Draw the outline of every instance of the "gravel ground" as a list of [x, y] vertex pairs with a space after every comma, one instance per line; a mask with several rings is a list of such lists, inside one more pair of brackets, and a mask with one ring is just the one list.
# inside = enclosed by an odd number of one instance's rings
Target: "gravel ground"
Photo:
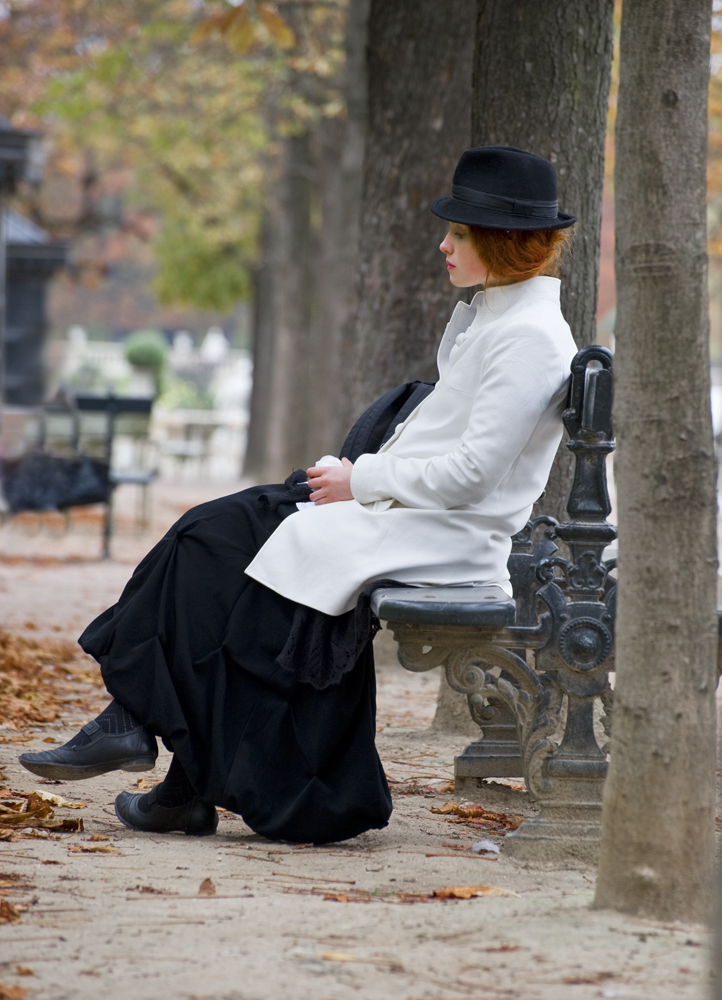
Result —
[[[138, 776], [117, 772], [83, 782], [49, 783], [24, 771], [16, 762], [17, 753], [63, 742], [105, 704], [101, 687], [88, 682], [87, 662], [66, 677], [60, 719], [21, 730], [0, 725], [0, 762], [6, 787], [23, 793], [37, 790], [86, 804], [82, 809], [55, 808], [56, 817], [83, 818], [84, 830], [0, 842], [0, 922], [0, 941], [0, 1000], [90, 1000], [101, 996], [122, 1000], [407, 1000], [627, 998], [631, 1000], [703, 1000], [707, 994], [706, 932], [699, 926], [655, 923], [591, 910], [594, 871], [529, 868], [503, 856], [503, 830], [476, 826], [433, 811], [452, 801], [453, 758], [464, 746], [463, 736], [430, 734], [439, 676], [407, 674], [395, 663], [391, 636], [383, 631], [377, 638], [379, 692], [378, 747], [393, 789], [395, 808], [389, 827], [340, 844], [318, 847], [271, 843], [252, 833], [238, 816], [223, 812], [217, 836], [197, 840], [179, 835], [156, 836], [127, 831], [114, 819], [113, 800], [120, 790], [138, 788]], [[160, 483], [157, 487], [152, 532], [133, 534], [131, 493], [121, 497], [113, 561], [97, 561], [99, 517], [89, 510], [66, 530], [58, 517], [28, 518], [0, 529], [0, 603], [3, 627], [21, 637], [74, 640], [89, 619], [115, 601], [138, 559], [181, 511], [214, 495], [209, 489]], [[486, 808], [512, 816], [534, 812], [524, 789], [491, 782], [480, 797]], [[495, 886], [507, 895], [445, 900], [430, 895], [447, 887]], [[482, 837], [502, 847], [501, 856], [475, 856], [470, 847]], [[161, 779], [170, 758], [163, 750], [156, 769], [141, 776], [141, 788]]]

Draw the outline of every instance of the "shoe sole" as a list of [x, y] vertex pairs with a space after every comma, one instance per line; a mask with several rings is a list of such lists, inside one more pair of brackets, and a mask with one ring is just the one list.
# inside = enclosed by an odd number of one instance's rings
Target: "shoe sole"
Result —
[[48, 764], [20, 761], [23, 767], [29, 771], [39, 776], [59, 780], [78, 780], [98, 776], [114, 770], [120, 770], [132, 772], [148, 771], [154, 768], [156, 764], [156, 758], [147, 756], [137, 756], [121, 761], [108, 762], [91, 765]]
[[180, 833], [189, 836], [201, 837], [214, 835], [217, 831], [217, 825], [211, 829], [198, 832], [189, 833], [183, 829], [169, 830], [147, 830], [133, 825], [124, 817], [120, 813], [116, 802], [114, 805], [115, 814], [119, 821], [127, 828], [136, 832], [153, 833]]

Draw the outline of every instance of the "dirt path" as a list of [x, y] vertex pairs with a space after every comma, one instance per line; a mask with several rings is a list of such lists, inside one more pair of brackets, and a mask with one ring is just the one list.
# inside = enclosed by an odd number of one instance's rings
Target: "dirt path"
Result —
[[[464, 999], [581, 1000], [602, 997], [636, 1000], [702, 1000], [706, 994], [706, 937], [701, 927], [662, 924], [591, 911], [594, 871], [533, 870], [501, 857], [474, 855], [471, 845], [483, 837], [504, 846], [501, 826], [480, 827], [434, 811], [452, 800], [453, 756], [463, 748], [463, 739], [429, 734], [438, 677], [405, 673], [394, 661], [392, 640], [383, 632], [378, 638], [379, 749], [394, 792], [395, 809], [389, 827], [341, 844], [316, 847], [273, 844], [253, 834], [237, 816], [223, 812], [217, 836], [205, 839], [139, 834], [123, 829], [114, 818], [113, 799], [120, 790], [137, 788], [137, 776], [118, 772], [84, 782], [56, 784], [34, 777], [15, 763], [18, 752], [62, 742], [105, 704], [93, 665], [80, 660], [41, 666], [33, 697], [57, 700], [61, 718], [27, 727], [0, 726], [0, 758], [6, 789], [27, 793], [37, 790], [86, 804], [81, 808], [54, 807], [55, 819], [83, 819], [83, 832], [32, 831], [0, 844], [0, 922], [0, 946], [0, 1000], [97, 1000], [223, 1000], [460, 1000]], [[152, 533], [134, 538], [122, 517], [112, 563], [94, 561], [98, 525], [90, 519], [62, 535], [57, 524], [15, 526], [0, 531], [0, 620], [7, 631], [40, 648], [75, 638], [89, 619], [116, 599], [136, 560], [183, 508], [208, 497], [203, 491], [161, 486]], [[524, 791], [490, 784], [484, 805], [505, 815], [527, 814], [532, 808]], [[430, 896], [445, 887], [491, 885], [515, 895], [443, 900]], [[161, 778], [170, 757], [163, 751], [156, 769], [142, 777], [146, 785]]]

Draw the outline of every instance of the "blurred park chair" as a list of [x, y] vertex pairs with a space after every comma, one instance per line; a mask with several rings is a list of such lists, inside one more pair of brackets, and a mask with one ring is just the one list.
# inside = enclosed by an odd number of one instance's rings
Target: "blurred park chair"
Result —
[[[3, 423], [4, 493], [11, 514], [26, 510], [60, 509], [66, 514], [66, 526], [72, 506], [103, 502], [105, 506], [102, 557], [109, 557], [113, 523], [113, 493], [116, 485], [129, 484], [138, 486], [135, 523], [141, 531], [150, 524], [150, 486], [158, 474], [157, 455], [149, 433], [152, 409], [152, 399], [79, 395], [23, 413], [5, 410]], [[87, 485], [92, 478], [96, 480], [94, 490], [74, 490], [73, 486]]]
[[153, 401], [149, 398], [128, 398], [108, 396], [75, 395], [71, 409], [75, 422], [73, 437], [75, 453], [106, 462], [110, 470], [111, 491], [106, 508], [103, 532], [103, 557], [108, 559], [113, 527], [113, 489], [119, 485], [128, 484], [137, 486], [137, 496], [135, 524], [140, 531], [150, 526], [150, 486], [158, 475], [156, 451], [149, 435]]

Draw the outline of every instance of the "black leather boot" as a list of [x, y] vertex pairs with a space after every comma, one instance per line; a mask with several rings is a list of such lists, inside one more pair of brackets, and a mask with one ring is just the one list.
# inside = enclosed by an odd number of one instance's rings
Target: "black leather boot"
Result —
[[113, 770], [138, 771], [151, 770], [155, 765], [158, 752], [156, 738], [141, 726], [124, 733], [108, 733], [93, 719], [80, 730], [88, 739], [78, 746], [66, 746], [37, 753], [25, 753], [19, 756], [19, 762], [32, 773], [49, 778], [61, 780], [75, 780], [93, 777]]
[[[215, 833], [218, 825], [218, 814], [214, 806], [202, 801], [196, 796], [183, 805], [168, 807], [160, 805], [157, 801], [157, 791], [155, 787], [147, 794], [122, 792], [115, 798], [115, 811], [119, 820], [130, 829], [149, 832], [181, 832], [193, 836], [207, 836]], [[139, 805], [141, 799], [145, 800], [143, 810]]]

